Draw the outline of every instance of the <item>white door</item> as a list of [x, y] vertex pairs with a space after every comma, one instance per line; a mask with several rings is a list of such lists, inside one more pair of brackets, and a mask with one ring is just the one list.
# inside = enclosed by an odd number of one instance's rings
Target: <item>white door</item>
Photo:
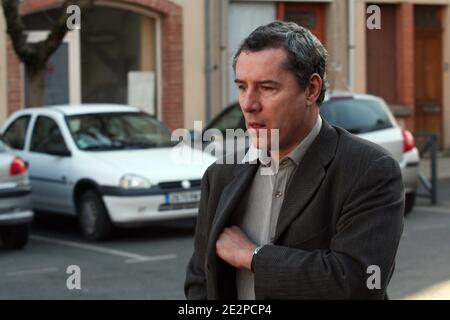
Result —
[[[80, 34], [79, 30], [74, 30], [67, 33], [62, 43], [50, 58], [47, 63], [43, 88], [43, 105], [70, 104], [77, 104], [81, 102], [80, 71]], [[27, 31], [27, 42], [33, 43], [45, 40], [49, 33], [48, 31]], [[25, 107], [29, 106], [27, 99], [28, 95], [27, 80], [27, 75], [25, 69]]]
[[232, 65], [233, 58], [241, 42], [255, 29], [259, 26], [266, 24], [275, 20], [276, 16], [276, 6], [275, 2], [266, 2], [241, 1], [237, 2], [231, 2], [229, 7], [228, 48], [228, 104], [235, 103], [238, 99], [238, 95], [235, 83], [234, 84], [235, 77]]
[[73, 187], [70, 179], [70, 175], [73, 169], [73, 158], [69, 156], [62, 156], [54, 153], [55, 148], [61, 149], [64, 148], [68, 150], [66, 142], [57, 121], [51, 117], [43, 115], [39, 115], [34, 121], [32, 125], [32, 131], [27, 151], [24, 155], [25, 160], [29, 163], [29, 174], [32, 190], [32, 195], [33, 207], [60, 213], [73, 213], [73, 208], [72, 193]]

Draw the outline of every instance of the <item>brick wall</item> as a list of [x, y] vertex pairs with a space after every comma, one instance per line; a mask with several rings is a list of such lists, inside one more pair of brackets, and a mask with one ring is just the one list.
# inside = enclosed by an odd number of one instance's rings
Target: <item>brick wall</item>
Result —
[[[121, 0], [121, 2], [152, 11], [161, 14], [163, 27], [162, 60], [162, 119], [171, 129], [183, 127], [183, 69], [182, 40], [182, 8], [168, 0]], [[22, 83], [20, 62], [17, 58], [9, 41], [7, 45], [8, 57], [7, 56], [8, 69], [8, 115], [22, 107]], [[36, 11], [57, 6], [61, 2], [58, 0], [26, 0], [21, 3], [20, 9], [22, 14], [29, 14]]]
[[7, 44], [7, 114], [8, 116], [12, 113], [20, 109], [22, 105], [22, 87], [21, 66], [20, 62], [18, 58], [13, 49], [12, 44], [8, 37]]
[[[414, 88], [414, 10], [413, 3], [400, 3], [397, 12], [396, 23], [397, 32], [396, 61], [398, 62], [397, 67], [398, 103], [412, 108], [412, 112], [414, 112], [415, 97]], [[414, 117], [412, 113], [412, 116], [404, 119], [404, 127], [414, 132]]]

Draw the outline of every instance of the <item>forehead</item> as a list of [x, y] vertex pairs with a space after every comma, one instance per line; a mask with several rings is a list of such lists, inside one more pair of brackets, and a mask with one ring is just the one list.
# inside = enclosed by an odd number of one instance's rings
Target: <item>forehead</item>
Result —
[[287, 59], [287, 52], [283, 49], [280, 48], [276, 49], [267, 49], [255, 52], [250, 52], [244, 51], [239, 56], [236, 63], [236, 79], [243, 79], [249, 77], [267, 77], [269, 74], [273, 77], [279, 76], [283, 73], [287, 72], [283, 66]]

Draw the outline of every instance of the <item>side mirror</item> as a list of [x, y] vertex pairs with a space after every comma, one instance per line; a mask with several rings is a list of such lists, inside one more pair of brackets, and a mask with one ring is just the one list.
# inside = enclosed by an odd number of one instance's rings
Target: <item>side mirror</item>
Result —
[[57, 144], [53, 143], [55, 144], [49, 144], [47, 147], [46, 153], [53, 155], [64, 157], [70, 157], [71, 155], [71, 151], [69, 150], [68, 149], [65, 144], [60, 144], [62, 143]]

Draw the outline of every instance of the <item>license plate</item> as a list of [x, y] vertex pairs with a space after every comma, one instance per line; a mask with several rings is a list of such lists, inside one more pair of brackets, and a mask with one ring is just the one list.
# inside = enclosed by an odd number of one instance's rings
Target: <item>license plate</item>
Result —
[[166, 203], [169, 204], [186, 203], [199, 202], [200, 200], [200, 190], [196, 191], [178, 192], [177, 192], [166, 194]]

